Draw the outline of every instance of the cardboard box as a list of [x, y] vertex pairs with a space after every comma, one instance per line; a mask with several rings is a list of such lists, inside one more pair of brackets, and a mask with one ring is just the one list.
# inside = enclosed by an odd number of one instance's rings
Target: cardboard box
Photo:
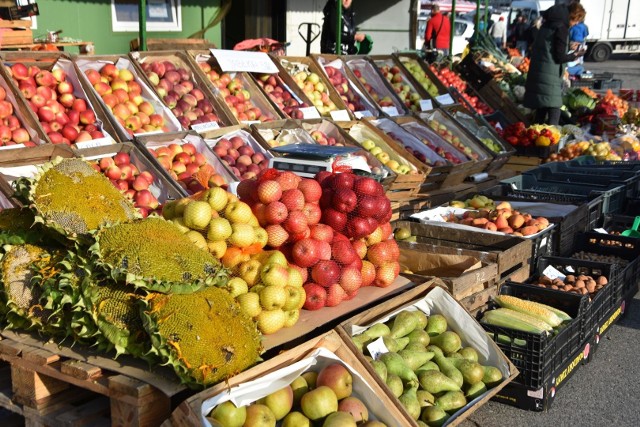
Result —
[[128, 57], [124, 55], [113, 55], [91, 56], [83, 55], [77, 57], [74, 62], [78, 70], [80, 77], [80, 81], [83, 85], [87, 93], [92, 99], [94, 105], [98, 105], [102, 110], [104, 115], [110, 120], [115, 130], [120, 141], [131, 141], [137, 135], [142, 135], [150, 133], [141, 129], [132, 134], [118, 121], [112, 112], [111, 108], [106, 105], [103, 99], [95, 90], [86, 77], [86, 71], [92, 69], [98, 71], [107, 64], [113, 64], [119, 69], [125, 69], [130, 71], [134, 77], [133, 81], [137, 82], [141, 86], [142, 90], [141, 95], [144, 101], [149, 102], [153, 107], [155, 114], [162, 116], [166, 130], [161, 132], [177, 132], [183, 129], [182, 127], [169, 108], [165, 106], [153, 89], [147, 85], [146, 79], [142, 78], [139, 72]]
[[368, 408], [371, 419], [377, 419], [389, 426], [402, 426], [402, 415], [397, 406], [387, 400], [381, 386], [346, 344], [337, 332], [330, 331], [272, 358], [229, 379], [226, 383], [218, 385], [197, 394], [183, 402], [173, 413], [169, 421], [174, 427], [199, 425], [210, 426], [209, 422], [204, 418], [216, 404], [231, 400], [240, 405], [248, 404], [288, 384], [300, 374], [309, 370], [319, 371], [322, 367], [335, 362], [341, 363], [349, 369], [353, 377], [353, 395], [360, 397]]
[[483, 329], [471, 315], [446, 291], [439, 287], [432, 287], [416, 298], [403, 295], [397, 297], [387, 303], [357, 315], [340, 325], [338, 330], [352, 350], [384, 389], [388, 399], [395, 403], [405, 415], [403, 421], [404, 425], [418, 426], [404, 409], [383, 381], [375, 374], [375, 370], [366, 360], [363, 355], [355, 346], [350, 337], [363, 332], [374, 324], [384, 322], [406, 309], [423, 311], [426, 315], [441, 314], [447, 318], [449, 330], [456, 332], [460, 337], [464, 346], [472, 342], [479, 352], [479, 363], [497, 367], [502, 372], [503, 380], [500, 384], [470, 402], [463, 408], [451, 416], [445, 425], [456, 426], [472, 413], [485, 403], [518, 375], [518, 371], [488, 336]]

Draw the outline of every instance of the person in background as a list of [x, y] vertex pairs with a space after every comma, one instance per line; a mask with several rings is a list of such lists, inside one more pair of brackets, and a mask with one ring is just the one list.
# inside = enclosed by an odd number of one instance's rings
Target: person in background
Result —
[[558, 4], [543, 12], [544, 21], [538, 33], [531, 52], [531, 61], [525, 87], [524, 106], [536, 110], [534, 122], [538, 124], [545, 123], [558, 126], [561, 113], [560, 108], [563, 104], [562, 95], [562, 79], [564, 71], [564, 64], [584, 55], [585, 49], [567, 54], [567, 44], [570, 27], [583, 20], [586, 14], [584, 8], [578, 3], [574, 3], [569, 6]]
[[527, 56], [529, 56], [532, 47], [534, 43], [540, 28], [541, 28], [542, 22], [542, 18], [543, 17], [539, 16], [533, 20], [528, 32], [528, 47]]
[[[578, 50], [581, 48], [586, 48], [585, 41], [586, 38], [589, 34], [588, 28], [584, 22], [579, 22], [571, 27], [569, 30], [569, 44], [572, 51]], [[580, 57], [574, 61], [567, 63], [567, 69], [570, 76], [580, 76], [584, 71], [584, 57]]]
[[451, 32], [450, 21], [441, 13], [438, 5], [433, 5], [432, 7], [431, 16], [427, 24], [424, 37], [425, 42], [424, 43], [423, 50], [431, 47], [443, 52], [445, 56], [449, 56], [450, 36]]
[[498, 21], [493, 25], [489, 31], [489, 35], [493, 38], [495, 43], [498, 48], [506, 49], [507, 31], [506, 23], [504, 17], [501, 16]]
[[[342, 2], [342, 17], [341, 54], [357, 54], [356, 42], [362, 42], [366, 36], [365, 34], [356, 32], [355, 17], [353, 10], [351, 8], [352, 0], [338, 0]], [[336, 39], [337, 11], [337, 0], [328, 0], [323, 10], [324, 18], [321, 37], [321, 52], [333, 54], [337, 53]]]
[[515, 43], [515, 48], [519, 50], [522, 56], [526, 54], [528, 46], [529, 34], [530, 29], [528, 25], [525, 20], [523, 15], [518, 15], [514, 27], [513, 35], [513, 39]]

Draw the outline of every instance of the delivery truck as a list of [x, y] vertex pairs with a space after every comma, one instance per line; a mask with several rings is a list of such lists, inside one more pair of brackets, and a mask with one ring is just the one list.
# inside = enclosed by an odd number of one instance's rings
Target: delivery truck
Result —
[[[587, 57], [596, 62], [606, 61], [612, 53], [640, 53], [640, 1], [636, 0], [582, 0], [581, 3], [587, 12], [585, 22], [589, 29], [589, 35], [586, 40], [588, 49]], [[512, 1], [510, 10], [509, 22], [513, 22], [518, 14], [523, 14], [529, 23], [542, 12], [555, 4], [554, 0], [544, 1]]]

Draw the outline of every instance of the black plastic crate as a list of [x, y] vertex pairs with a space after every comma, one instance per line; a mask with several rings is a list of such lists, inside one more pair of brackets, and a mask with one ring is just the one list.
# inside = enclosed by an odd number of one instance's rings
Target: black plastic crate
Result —
[[[619, 306], [619, 301], [617, 301], [617, 290], [621, 288], [619, 270], [617, 265], [580, 260], [572, 258], [556, 257], [543, 257], [538, 260], [537, 271], [537, 275], [531, 279], [531, 283], [541, 275], [547, 267], [552, 266], [565, 275], [586, 275], [594, 277], [601, 276], [606, 276], [608, 283], [603, 288], [592, 296], [586, 295], [590, 301], [584, 314], [582, 328], [583, 334], [583, 338], [589, 338], [595, 333], [597, 328], [615, 306]], [[552, 292], [564, 293], [567, 291], [555, 290], [551, 289]]]
[[533, 238], [527, 238], [532, 241], [532, 247], [531, 270], [532, 274], [535, 270], [536, 261], [541, 257], [552, 255], [555, 241], [558, 235], [558, 226], [550, 227], [544, 230], [537, 236]]
[[610, 80], [596, 80], [595, 82], [594, 89], [599, 90], [605, 90], [609, 89], [613, 90], [617, 90], [622, 88], [622, 80], [618, 79], [614, 79]]
[[554, 194], [566, 196], [573, 196], [577, 199], [582, 197], [585, 201], [594, 199], [601, 195], [603, 199], [603, 213], [616, 213], [623, 209], [626, 196], [625, 186], [617, 184], [612, 184], [606, 187], [594, 188], [587, 184], [578, 184], [552, 183], [540, 181], [534, 176], [530, 175], [521, 175], [506, 179], [501, 182], [511, 186], [514, 193], [520, 193], [524, 195], [529, 195], [533, 197], [540, 197], [545, 194]]
[[637, 288], [640, 275], [640, 239], [630, 237], [592, 232], [585, 232], [580, 235], [576, 247], [576, 251], [582, 251], [605, 255], [614, 255], [619, 257], [628, 261], [626, 265], [619, 265], [619, 286], [616, 287], [615, 292], [616, 303], [618, 303], [633, 290]]
[[[551, 168], [542, 166], [538, 168], [523, 172], [523, 175], [532, 175], [540, 182], [545, 182], [571, 184], [588, 185], [595, 190], [601, 191], [605, 191], [613, 185], [623, 185], [625, 188], [625, 198], [635, 197], [638, 193], [640, 186], [640, 174], [634, 171], [613, 171], [609, 169], [597, 169], [593, 171], [587, 171], [588, 168], [572, 169], [568, 169], [564, 171], [556, 171]], [[618, 211], [622, 211], [623, 202], [621, 206]]]
[[576, 79], [571, 81], [571, 87], [574, 88], [594, 88], [595, 84], [595, 81], [591, 79], [585, 80]]
[[553, 292], [542, 288], [508, 282], [501, 286], [500, 295], [510, 295], [523, 299], [543, 303], [564, 311], [573, 318], [570, 322], [553, 334], [538, 334], [520, 331], [514, 329], [489, 325], [481, 322], [483, 327], [520, 372], [514, 382], [535, 390], [541, 388], [549, 379], [552, 374], [575, 353], [582, 343], [582, 327], [583, 317], [588, 304], [586, 297], [568, 293]]
[[636, 216], [624, 215], [612, 214], [608, 214], [604, 216], [602, 228], [611, 234], [618, 235], [624, 231], [632, 228]]
[[623, 170], [631, 170], [636, 171], [640, 170], [640, 160], [625, 161], [621, 160], [598, 160], [593, 156], [580, 156], [564, 163], [571, 167], [574, 166], [587, 166], [593, 168], [609, 168], [614, 167]]
[[481, 192], [482, 194], [495, 200], [542, 202], [579, 206], [583, 207], [581, 211], [577, 211], [569, 217], [565, 217], [566, 225], [560, 220], [560, 225], [559, 236], [556, 240], [557, 253], [563, 255], [567, 254], [572, 250], [575, 243], [575, 238], [579, 232], [591, 230], [598, 227], [602, 214], [602, 208], [604, 201], [600, 195], [592, 199], [587, 196], [577, 196], [564, 194], [546, 193], [538, 193], [532, 194], [525, 192], [521, 192], [509, 185], [502, 183]]

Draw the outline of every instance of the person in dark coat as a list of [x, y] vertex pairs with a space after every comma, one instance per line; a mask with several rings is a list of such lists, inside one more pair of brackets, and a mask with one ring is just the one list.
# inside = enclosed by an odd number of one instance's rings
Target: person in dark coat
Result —
[[523, 15], [518, 15], [514, 26], [513, 35], [513, 40], [515, 48], [519, 50], [522, 56], [526, 54], [529, 42], [529, 35], [530, 27], [526, 22]]
[[534, 43], [540, 28], [542, 24], [542, 17], [538, 15], [533, 21], [529, 28], [528, 35], [528, 47], [527, 51], [526, 56], [530, 56], [531, 49]]
[[[356, 33], [355, 16], [351, 8], [352, 0], [342, 0], [342, 21], [341, 50], [342, 54], [357, 54], [356, 42], [361, 42], [365, 39], [366, 35], [362, 33]], [[323, 10], [324, 18], [321, 36], [321, 52], [326, 53], [333, 54], [337, 53], [336, 43], [337, 7], [337, 0], [328, 0]]]
[[569, 54], [567, 52], [569, 30], [570, 26], [582, 21], [586, 14], [584, 8], [578, 3], [574, 3], [569, 6], [560, 4], [553, 6], [543, 13], [544, 22], [538, 33], [531, 52], [531, 61], [525, 87], [524, 106], [536, 110], [535, 123], [544, 123], [555, 125], [559, 124], [562, 102], [562, 78], [564, 71], [564, 64], [584, 55], [585, 49]]

